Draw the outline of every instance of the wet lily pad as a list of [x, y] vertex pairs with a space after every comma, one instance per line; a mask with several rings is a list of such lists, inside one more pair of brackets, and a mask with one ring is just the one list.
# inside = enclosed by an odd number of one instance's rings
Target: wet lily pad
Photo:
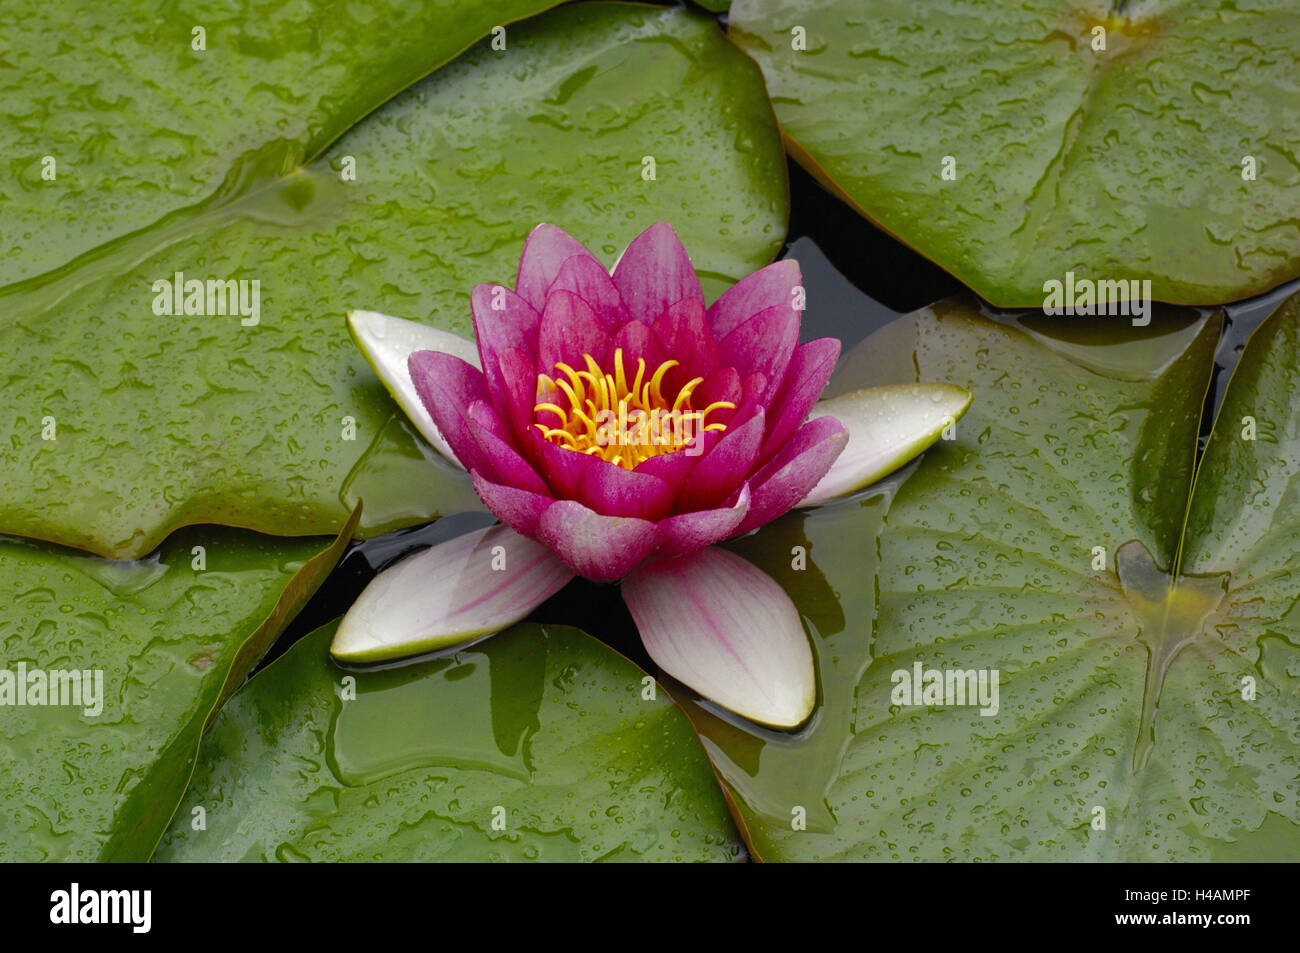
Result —
[[[333, 623], [306, 637], [250, 682], [225, 708], [205, 740], [193, 785], [156, 858], [161, 861], [428, 860], [737, 860], [745, 855], [707, 760], [687, 720], [665, 695], [645, 698], [647, 676], [627, 660], [575, 628], [522, 625], [450, 655], [413, 665], [368, 672], [341, 670], [329, 660]], [[201, 807], [205, 825], [198, 829], [193, 820]]]
[[[1033, 331], [980, 316], [968, 304], [946, 303], [899, 320], [866, 340], [846, 361], [839, 389], [934, 378], [967, 386], [975, 397], [953, 440], [938, 442], [916, 465], [854, 498], [801, 514], [732, 545], [786, 586], [814, 636], [822, 706], [812, 724], [794, 736], [753, 730], [679, 690], [729, 788], [755, 854], [767, 859], [990, 860], [1152, 860], [1293, 859], [1300, 851], [1300, 562], [1300, 405], [1300, 297], [1291, 297], [1254, 334], [1234, 374], [1192, 490], [1192, 458], [1221, 319], [1216, 315], [1162, 315], [1139, 340], [1127, 326], [1080, 333], [1074, 324], [1036, 322]], [[921, 688], [942, 672], [942, 692], [912, 694], [918, 664]], [[795, 546], [807, 553], [807, 569], [791, 568]]]
[[257, 177], [274, 176], [312, 162], [352, 124], [492, 31], [555, 5], [556, 0], [506, 0], [488, 5], [471, 0], [440, 0], [419, 4], [371, 0], [321, 6], [284, 4], [278, 0], [247, 0], [217, 5], [181, 1], [160, 10], [157, 3], [134, 0], [76, 8], [29, 0], [12, 0], [0, 12], [0, 32], [6, 39], [0, 74], [0, 141], [8, 143], [6, 161], [13, 174], [0, 187], [4, 241], [0, 251], [0, 286], [70, 265], [77, 257], [195, 205], [218, 207], [239, 196]]
[[[702, 13], [619, 4], [580, 4], [511, 27], [505, 52], [483, 43], [365, 119], [308, 166], [250, 168], [216, 203], [199, 203], [63, 267], [0, 290], [0, 349], [7, 357], [0, 399], [0, 481], [6, 488], [0, 530], [124, 558], [147, 554], [172, 529], [194, 523], [220, 523], [288, 536], [336, 532], [368, 485], [394, 488], [365, 524], [374, 531], [412, 524], [459, 508], [468, 488], [463, 475], [420, 463], [421, 452], [392, 420], [397, 409], [348, 336], [344, 312], [370, 307], [469, 335], [469, 291], [482, 281], [512, 282], [523, 238], [541, 219], [561, 224], [611, 264], [625, 242], [655, 220], [671, 220], [690, 248], [712, 294], [771, 259], [784, 236], [788, 200], [783, 155], [760, 73]], [[247, 314], [158, 314], [176, 294], [155, 290], [181, 273], [183, 280], [243, 280]]]
[[46, 544], [6, 538], [0, 541], [0, 575], [7, 598], [0, 624], [0, 644], [4, 649], [0, 696], [13, 692], [0, 709], [0, 854], [7, 860], [146, 860], [170, 821], [188, 783], [203, 728], [333, 568], [343, 551], [354, 520], [339, 539], [276, 539], [224, 528], [191, 528], [171, 536], [160, 550], [140, 562], [113, 562]]
[[1040, 307], [1046, 282], [1074, 273], [1092, 280], [1149, 280], [1155, 300], [1188, 304], [1223, 303], [1261, 293], [1300, 273], [1300, 165], [1295, 130], [1300, 127], [1300, 14], [1289, 0], [1267, 0], [1246, 5], [1208, 0], [1168, 3], [953, 2], [906, 4], [849, 0], [736, 0], [730, 12], [729, 35], [760, 62], [792, 155], [876, 224], [945, 268], [986, 299], [1002, 307]]

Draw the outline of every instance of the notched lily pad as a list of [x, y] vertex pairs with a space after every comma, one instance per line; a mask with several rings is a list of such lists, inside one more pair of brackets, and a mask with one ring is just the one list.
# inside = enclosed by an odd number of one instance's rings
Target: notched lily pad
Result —
[[[807, 620], [819, 619], [814, 640], [824, 704], [813, 724], [795, 739], [767, 736], [689, 702], [756, 854], [767, 859], [994, 860], [1239, 860], [1300, 856], [1300, 624], [1294, 608], [1300, 595], [1300, 404], [1300, 297], [1291, 297], [1255, 332], [1234, 374], [1192, 488], [1192, 459], [1221, 319], [1210, 315], [1161, 322], [1143, 347], [1151, 363], [1142, 374], [1129, 357], [1108, 371], [1108, 344], [1016, 329], [952, 301], [901, 319], [865, 341], [844, 365], [855, 375], [838, 389], [898, 382], [899, 369], [968, 387], [975, 399], [954, 440], [938, 442], [915, 467], [856, 499], [807, 512], [800, 527], [812, 573], [778, 575]], [[775, 526], [741, 542], [761, 568], [790, 562], [790, 539]], [[840, 615], [825, 611], [827, 585], [839, 597]]]
[[[334, 623], [306, 637], [250, 682], [223, 711], [205, 742], [188, 798], [157, 856], [160, 861], [279, 860], [481, 861], [486, 860], [738, 860], [745, 856], [710, 767], [686, 718], [665, 696], [647, 696], [654, 682], [624, 658], [575, 628], [521, 625], [448, 656], [387, 670], [343, 670], [329, 660]], [[202, 806], [207, 828], [196, 831], [189, 814]]]
[[1256, 295], [1300, 274], [1300, 91], [1300, 13], [1289, 0], [1264, 0], [1244, 5], [1208, 0], [1125, 4], [946, 0], [923, 4], [829, 0], [735, 0], [729, 16], [729, 35], [761, 63], [791, 155], [873, 222], [943, 267], [996, 306], [1040, 307], [1049, 280], [1149, 280], [1153, 299], [1180, 304], [1217, 304]]
[[[348, 336], [343, 314], [350, 309], [378, 309], [470, 336], [469, 291], [482, 281], [512, 282], [518, 245], [539, 220], [563, 224], [611, 264], [626, 240], [654, 221], [671, 220], [693, 251], [713, 293], [770, 260], [783, 238], [788, 201], [783, 154], [757, 67], [728, 43], [708, 17], [680, 10], [615, 4], [579, 4], [509, 28], [505, 54], [483, 43], [365, 119], [310, 166], [287, 169], [271, 154], [260, 177], [238, 179], [219, 203], [193, 207], [61, 268], [0, 292], [0, 349], [8, 358], [0, 401], [0, 483], [6, 487], [0, 530], [124, 558], [147, 554], [169, 531], [192, 523], [223, 523], [287, 536], [336, 532], [350, 511], [343, 485], [368, 482], [356, 466], [393, 414], [394, 404]], [[434, 467], [366, 518], [373, 531], [424, 518], [458, 493]], [[208, 313], [207, 281], [238, 281], [240, 313]], [[205, 286], [175, 313], [176, 274]]]
[[41, 543], [0, 539], [0, 578], [8, 606], [0, 623], [0, 697], [9, 692], [0, 711], [0, 748], [5, 754], [0, 787], [0, 852], [6, 860], [146, 861], [185, 792], [204, 725], [229, 697], [337, 563], [356, 523], [353, 517], [337, 541], [275, 539], [223, 528], [193, 528], [171, 536], [159, 551], [138, 562], [113, 562]]
[[488, 6], [472, 0], [405, 3], [400, 0], [361, 0], [322, 7], [269, 0], [246, 0], [218, 5], [180, 1], [160, 9], [156, 3], [132, 0], [81, 7], [55, 7], [40, 0], [11, 0], [0, 13], [0, 32], [6, 39], [0, 82], [0, 140], [9, 144], [7, 164], [14, 173], [0, 188], [4, 242], [0, 250], [0, 286], [73, 265], [74, 259], [197, 204], [220, 207], [261, 177], [274, 177], [311, 162], [355, 122], [489, 33], [491, 29], [554, 7], [556, 0], [500, 0]]

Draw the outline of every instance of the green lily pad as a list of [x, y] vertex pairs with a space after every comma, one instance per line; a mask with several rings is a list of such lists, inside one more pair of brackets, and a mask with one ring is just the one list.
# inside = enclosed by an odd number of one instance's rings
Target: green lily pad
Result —
[[440, 0], [425, 3], [361, 0], [326, 7], [259, 0], [213, 5], [180, 0], [164, 10], [144, 0], [56, 8], [39, 0], [12, 0], [0, 12], [0, 33], [6, 37], [0, 72], [0, 136], [12, 174], [0, 188], [5, 241], [0, 249], [0, 286], [78, 264], [74, 259], [177, 213], [192, 215], [196, 204], [212, 210], [238, 197], [255, 180], [310, 163], [355, 122], [501, 25], [541, 12], [558, 0], [504, 0], [488, 5], [472, 0]]
[[[1262, 860], [1300, 857], [1300, 524], [1300, 404], [1300, 297], [1292, 297], [1256, 332], [1237, 366], [1192, 490], [1192, 459], [1221, 320], [1216, 316], [1160, 315], [1140, 340], [1129, 327], [1078, 331], [1077, 323], [1036, 321], [1034, 331], [981, 317], [968, 304], [945, 303], [899, 320], [866, 340], [844, 365], [854, 375], [837, 388], [942, 379], [970, 388], [975, 398], [952, 441], [940, 441], [913, 467], [855, 497], [802, 514], [794, 532], [784, 520], [732, 545], [787, 586], [813, 634], [823, 703], [813, 722], [795, 736], [757, 731], [680, 693], [730, 791], [754, 854], [766, 859], [981, 860]], [[985, 672], [983, 701], [947, 692], [948, 672], [974, 672], [975, 696]], [[918, 662], [923, 690], [935, 669], [946, 679], [939, 695], [912, 694]], [[794, 546], [803, 546], [808, 569], [791, 569]]]
[[[359, 123], [312, 165], [245, 176], [220, 203], [198, 205], [58, 269], [0, 291], [0, 349], [7, 357], [0, 396], [0, 481], [6, 488], [0, 532], [45, 539], [116, 557], [140, 557], [178, 526], [215, 522], [288, 536], [337, 532], [366, 485], [394, 486], [393, 472], [411, 473], [417, 451], [388, 425], [396, 407], [348, 337], [344, 314], [350, 308], [373, 308], [470, 335], [469, 292], [480, 281], [512, 282], [524, 237], [542, 219], [566, 227], [611, 264], [625, 243], [655, 220], [672, 221], [713, 293], [770, 260], [783, 238], [788, 202], [783, 154], [759, 70], [701, 13], [618, 4], [580, 4], [511, 27], [504, 53], [485, 42]], [[416, 465], [429, 479], [407, 479], [364, 526], [374, 532], [455, 510], [467, 493], [464, 475]], [[258, 315], [162, 314], [169, 296], [153, 287], [180, 272], [190, 280], [245, 280], [247, 312], [258, 280]]]
[[0, 783], [0, 854], [7, 860], [146, 860], [169, 823], [190, 778], [202, 731], [332, 569], [351, 535], [355, 517], [336, 541], [275, 539], [224, 528], [192, 528], [171, 536], [159, 551], [139, 562], [114, 562], [36, 542], [0, 539], [0, 574], [8, 604], [0, 621], [0, 644], [4, 650], [0, 680], [0, 749], [4, 754]]
[[646, 699], [648, 676], [624, 658], [575, 628], [522, 625], [444, 657], [398, 668], [349, 672], [332, 664], [328, 651], [335, 623], [306, 636], [235, 696], [207, 735], [187, 800], [157, 853], [158, 861], [275, 860], [737, 860], [745, 855], [707, 760], [686, 718], [664, 695]]
[[824, 0], [736, 0], [729, 15], [729, 35], [761, 63], [791, 155], [862, 213], [1000, 307], [1041, 307], [1047, 281], [1066, 281], [1067, 271], [1090, 280], [1149, 280], [1154, 300], [1188, 304], [1223, 303], [1262, 292], [1300, 274], [1300, 147], [1294, 133], [1300, 126], [1300, 12], [1290, 0], [1263, 0], [1242, 6], [1211, 0], [1118, 4], [949, 0], [925, 4]]

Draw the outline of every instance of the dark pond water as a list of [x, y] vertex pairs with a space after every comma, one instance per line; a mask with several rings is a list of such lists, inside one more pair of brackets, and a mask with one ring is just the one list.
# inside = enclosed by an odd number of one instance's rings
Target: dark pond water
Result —
[[[845, 353], [864, 338], [903, 314], [963, 291], [963, 286], [940, 268], [861, 218], [796, 165], [791, 164], [791, 214], [788, 243], [782, 256], [799, 260], [809, 303], [803, 319], [803, 339], [839, 336]], [[274, 646], [259, 668], [276, 658], [297, 639], [344, 613], [377, 571], [409, 553], [494, 522], [488, 514], [468, 513], [447, 517], [435, 523], [352, 544], [335, 571]], [[576, 579], [530, 615], [529, 622], [572, 624], [599, 638], [653, 674], [659, 671], [645, 652], [616, 586]], [[1257, 298], [1226, 307], [1225, 327], [1217, 353], [1214, 385], [1207, 396], [1207, 412], [1201, 425], [1204, 439], [1231, 373], [1251, 332], [1289, 294], [1300, 288], [1298, 280]]]

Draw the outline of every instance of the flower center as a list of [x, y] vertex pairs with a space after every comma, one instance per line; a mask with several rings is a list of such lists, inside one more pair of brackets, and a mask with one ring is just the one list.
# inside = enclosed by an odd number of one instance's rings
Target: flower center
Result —
[[685, 449], [703, 451], [697, 440], [704, 432], [726, 430], [725, 423], [706, 421], [709, 414], [722, 409], [735, 409], [733, 402], [717, 401], [696, 410], [691, 397], [704, 378], [695, 378], [682, 385], [671, 400], [663, 393], [664, 376], [680, 362], [672, 359], [661, 363], [647, 379], [645, 359], [638, 358], [634, 378], [628, 381], [621, 348], [614, 351], [612, 372], [606, 372], [590, 354], [582, 355], [586, 368], [578, 371], [563, 362], [555, 364], [556, 378], [540, 373], [537, 382], [536, 427], [547, 440], [568, 450], [596, 455], [627, 470], [652, 457]]

